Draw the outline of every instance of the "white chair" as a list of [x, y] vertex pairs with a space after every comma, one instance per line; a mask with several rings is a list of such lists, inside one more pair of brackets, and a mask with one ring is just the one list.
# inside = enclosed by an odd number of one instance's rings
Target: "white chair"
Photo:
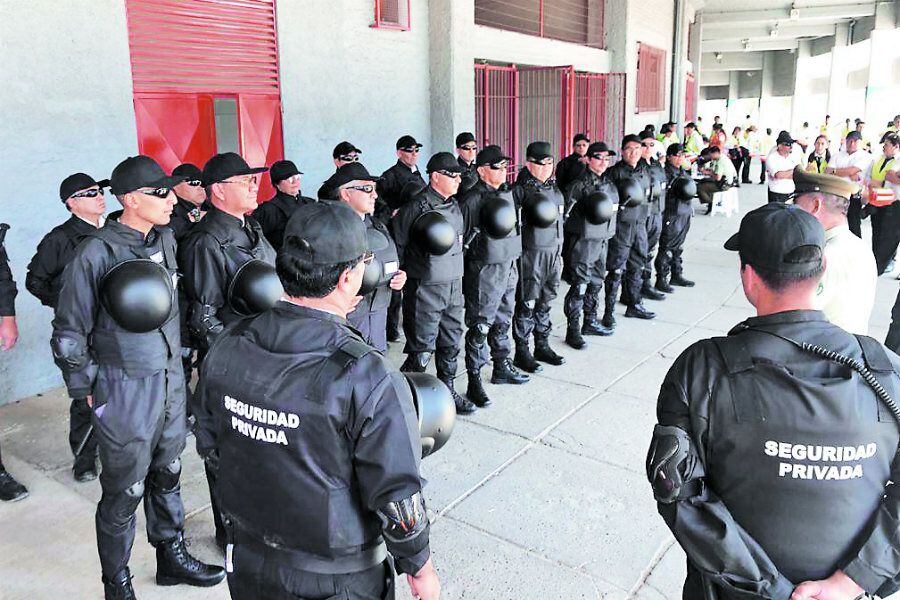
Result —
[[739, 190], [736, 188], [731, 188], [714, 193], [712, 199], [712, 208], [711, 215], [722, 214], [729, 218], [739, 212]]

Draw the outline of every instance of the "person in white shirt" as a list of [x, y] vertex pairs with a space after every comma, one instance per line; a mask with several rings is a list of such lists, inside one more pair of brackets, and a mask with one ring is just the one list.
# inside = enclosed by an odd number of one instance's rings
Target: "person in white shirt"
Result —
[[795, 142], [787, 131], [781, 131], [776, 140], [776, 147], [766, 157], [765, 166], [768, 176], [768, 202], [786, 202], [794, 191], [793, 170], [799, 164], [792, 154], [792, 149]]
[[[852, 131], [845, 137], [845, 149], [837, 154], [826, 169], [826, 174], [836, 175], [857, 186], [861, 189], [871, 168], [872, 156], [867, 152], [858, 147], [862, 136], [859, 132]], [[851, 198], [847, 216], [850, 231], [861, 238], [862, 201], [860, 193], [856, 192]]]
[[877, 277], [875, 259], [865, 242], [850, 232], [846, 216], [851, 196], [857, 191], [854, 185], [838, 177], [804, 171], [799, 166], [794, 174], [795, 190], [794, 203], [817, 218], [825, 230], [825, 271], [815, 294], [815, 303], [830, 322], [854, 334], [867, 334], [869, 319], [874, 305]]

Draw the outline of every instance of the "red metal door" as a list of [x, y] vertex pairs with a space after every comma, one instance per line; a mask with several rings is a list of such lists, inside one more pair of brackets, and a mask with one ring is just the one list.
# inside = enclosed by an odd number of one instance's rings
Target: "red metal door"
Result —
[[593, 141], [604, 141], [612, 148], [617, 148], [624, 134], [625, 75], [621, 73], [575, 73], [574, 124], [572, 134], [583, 132]]
[[[276, 161], [284, 158], [283, 149], [280, 96], [239, 95], [238, 103], [241, 152], [246, 161], [252, 166], [263, 165], [269, 166]], [[269, 176], [262, 175], [258, 196], [258, 202], [266, 201], [275, 194]]]
[[476, 141], [479, 147], [494, 144], [498, 145], [514, 159], [509, 169], [510, 178], [513, 179], [519, 164], [518, 156], [518, 74], [515, 66], [500, 66], [475, 64], [476, 111]]
[[548, 141], [558, 153], [557, 160], [570, 152], [573, 123], [574, 66], [559, 66], [557, 67], [519, 67], [519, 152], [523, 157], [528, 144], [534, 141]]
[[134, 100], [138, 134], [139, 153], [153, 157], [168, 173], [182, 162], [191, 162], [201, 167], [216, 151], [216, 145], [212, 97], [194, 94], [136, 94]]

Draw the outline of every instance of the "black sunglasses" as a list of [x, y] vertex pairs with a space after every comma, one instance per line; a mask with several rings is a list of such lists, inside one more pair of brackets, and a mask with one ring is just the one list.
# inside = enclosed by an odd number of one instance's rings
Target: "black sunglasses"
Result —
[[489, 167], [492, 170], [499, 170], [508, 169], [509, 163], [505, 161], [501, 161], [503, 162], [490, 164]]
[[471, 151], [476, 151], [477, 149], [477, 145], [473, 145], [469, 146], [460, 146], [459, 148], [460, 150]]
[[165, 187], [162, 187], [149, 190], [135, 190], [140, 193], [153, 196], [162, 199], [167, 198], [170, 193], [170, 188]]
[[376, 189], [374, 185], [370, 184], [355, 186], [348, 186], [348, 189], [352, 189], [366, 193], [372, 193]]
[[456, 172], [452, 172], [444, 170], [439, 170], [437, 172], [446, 177], [454, 179], [461, 179], [461, 173]]
[[543, 166], [553, 164], [553, 157], [547, 157], [542, 159], [537, 159], [529, 158], [528, 161], [534, 164]]
[[340, 161], [349, 162], [356, 162], [359, 160], [359, 156], [356, 154], [351, 154], [349, 155], [342, 155], [338, 157]]
[[92, 198], [100, 195], [100, 196], [104, 195], [102, 188], [100, 189], [93, 189], [85, 190], [74, 194], [69, 198]]
[[202, 185], [202, 181], [200, 180], [191, 180], [185, 182], [188, 186], [193, 187], [198, 187]]
[[401, 148], [402, 153], [403, 152], [412, 153], [416, 153], [416, 154], [420, 152], [420, 148]]

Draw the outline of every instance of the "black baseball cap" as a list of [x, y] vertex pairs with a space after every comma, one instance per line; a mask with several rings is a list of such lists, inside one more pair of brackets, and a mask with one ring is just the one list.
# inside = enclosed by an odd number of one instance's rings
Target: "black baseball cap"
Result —
[[184, 181], [193, 181], [202, 180], [202, 172], [200, 168], [191, 163], [183, 163], [175, 168], [172, 172], [172, 177], [184, 177]]
[[691, 127], [689, 128], [697, 129], [697, 126], [695, 122], [691, 121], [692, 122], [688, 122], [684, 127], [686, 128]]
[[552, 148], [550, 143], [545, 141], [537, 141], [529, 144], [526, 149], [526, 158], [531, 159], [538, 160], [538, 161], [553, 157]]
[[682, 144], [676, 143], [672, 143], [667, 147], [666, 154], [668, 156], [676, 156], [684, 152], [684, 148]]
[[586, 154], [588, 157], [597, 158], [599, 154], [605, 152], [608, 156], [612, 156], [616, 155], [616, 152], [609, 148], [605, 142], [601, 141], [592, 143], [589, 147]]
[[[814, 272], [821, 267], [824, 254], [825, 234], [823, 227], [816, 218], [796, 205], [781, 203], [769, 203], [746, 214], [741, 221], [739, 231], [728, 239], [724, 245], [725, 250], [738, 251], [743, 262], [772, 272], [801, 274]], [[791, 258], [795, 251], [807, 246], [813, 246], [819, 249], [814, 258], [801, 261]]]
[[250, 167], [246, 161], [238, 154], [231, 152], [216, 154], [203, 167], [202, 177], [204, 185], [209, 185], [224, 181], [231, 177], [244, 175], [261, 173], [267, 171], [268, 167]]
[[505, 155], [499, 145], [488, 145], [478, 152], [475, 160], [475, 164], [477, 167], [497, 164], [503, 161], [510, 161], [511, 157]]
[[644, 129], [639, 135], [640, 140], [648, 139], [652, 139], [654, 140], [656, 139], [651, 129]]
[[573, 145], [583, 141], [589, 143], [590, 143], [591, 140], [583, 133], [579, 133], [574, 136], [573, 141]]
[[335, 190], [341, 186], [353, 181], [365, 181], [378, 182], [382, 178], [370, 174], [361, 162], [353, 162], [340, 166], [330, 180]]
[[108, 179], [96, 181], [90, 176], [84, 173], [76, 173], [67, 177], [61, 182], [59, 191], [61, 200], [65, 203], [71, 196], [77, 192], [90, 188], [96, 185], [101, 188], [108, 187], [110, 183]]
[[111, 192], [115, 195], [122, 195], [143, 188], [170, 188], [186, 179], [182, 176], [167, 176], [163, 170], [155, 160], [148, 156], [139, 155], [127, 158], [115, 167], [110, 178], [110, 184]]
[[300, 257], [314, 264], [332, 265], [357, 259], [370, 249], [365, 223], [346, 203], [332, 201], [322, 201], [301, 206], [293, 214], [287, 224], [282, 252]]
[[475, 136], [470, 132], [462, 132], [456, 136], [455, 143], [456, 147], [460, 148], [464, 145], [476, 141]]
[[628, 134], [623, 137], [621, 144], [621, 147], [623, 150], [628, 143], [636, 143], [641, 144], [641, 138], [634, 134]]
[[413, 136], [409, 135], [404, 135], [397, 140], [396, 145], [396, 150], [408, 150], [414, 148], [421, 148], [422, 144], [418, 143]]
[[845, 139], [847, 140], [851, 140], [853, 139], [857, 140], [861, 140], [862, 136], [860, 132], [854, 130], [848, 133]]
[[426, 171], [428, 174], [439, 171], [445, 171], [455, 173], [462, 173], [462, 168], [457, 160], [450, 152], [437, 152], [429, 160], [426, 167]]
[[274, 162], [269, 170], [270, 177], [273, 185], [285, 180], [295, 175], [302, 175], [304, 172], [299, 171], [295, 163], [289, 160], [282, 160]]
[[797, 142], [793, 139], [789, 132], [783, 130], [779, 132], [776, 141], [776, 145], [791, 145]]
[[337, 144], [333, 150], [333, 158], [337, 158], [348, 155], [353, 154], [361, 154], [363, 150], [361, 150], [348, 141], [343, 141]]

